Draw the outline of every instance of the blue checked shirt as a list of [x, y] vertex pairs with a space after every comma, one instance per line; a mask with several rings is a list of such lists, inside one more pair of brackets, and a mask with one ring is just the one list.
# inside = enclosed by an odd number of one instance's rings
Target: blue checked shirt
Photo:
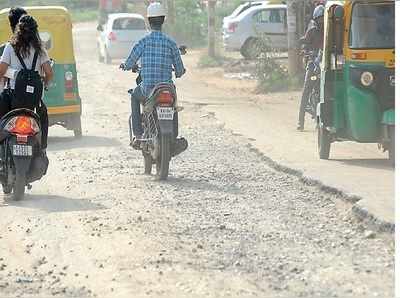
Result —
[[129, 70], [140, 61], [141, 69], [140, 73], [142, 78], [141, 89], [147, 97], [156, 84], [164, 82], [172, 83], [172, 76], [173, 66], [175, 70], [176, 79], [180, 77], [186, 72], [181, 57], [180, 52], [175, 42], [166, 35], [160, 31], [152, 31], [151, 33], [142, 39], [134, 46], [125, 63], [126, 68]]

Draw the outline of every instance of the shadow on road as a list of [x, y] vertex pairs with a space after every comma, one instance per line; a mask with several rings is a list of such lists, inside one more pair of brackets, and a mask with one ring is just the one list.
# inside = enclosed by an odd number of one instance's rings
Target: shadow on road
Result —
[[112, 138], [96, 136], [84, 136], [79, 139], [72, 137], [48, 137], [48, 144], [49, 142], [48, 149], [50, 151], [56, 151], [80, 148], [107, 147], [116, 147], [122, 144], [117, 140]]
[[77, 199], [69, 198], [61, 196], [53, 195], [32, 195], [26, 194], [22, 201], [13, 201], [11, 197], [7, 197], [4, 204], [0, 206], [0, 207], [4, 207], [11, 206], [23, 208], [36, 209], [44, 211], [50, 213], [67, 212], [99, 210], [106, 209], [103, 205], [93, 203], [86, 199]]
[[354, 166], [371, 169], [373, 169], [394, 170], [390, 163], [391, 162], [387, 159], [329, 159], [332, 161], [336, 161], [347, 165]]

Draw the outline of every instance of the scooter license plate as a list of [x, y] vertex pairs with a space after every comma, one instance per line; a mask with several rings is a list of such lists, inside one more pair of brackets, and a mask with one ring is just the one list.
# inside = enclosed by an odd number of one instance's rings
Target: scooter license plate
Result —
[[13, 145], [13, 156], [32, 156], [32, 146], [28, 145]]
[[174, 114], [174, 108], [170, 107], [166, 108], [162, 107], [157, 107], [157, 112], [159, 121], [160, 120], [173, 120]]

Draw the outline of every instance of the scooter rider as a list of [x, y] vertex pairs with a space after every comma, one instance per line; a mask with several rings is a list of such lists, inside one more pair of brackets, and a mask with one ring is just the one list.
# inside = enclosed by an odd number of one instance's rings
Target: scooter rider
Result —
[[313, 63], [319, 63], [319, 58], [318, 56], [320, 51], [323, 47], [324, 23], [324, 11], [325, 9], [323, 5], [319, 5], [314, 9], [313, 18], [304, 36], [300, 40], [301, 43], [304, 44], [306, 50], [309, 50], [313, 52], [313, 59], [316, 61], [310, 61], [306, 69], [305, 79], [299, 112], [299, 116], [297, 130], [302, 131], [304, 130], [304, 125], [305, 111], [309, 95], [312, 87], [310, 83], [310, 78], [312, 74], [313, 69], [311, 67]]
[[174, 66], [176, 79], [184, 75], [186, 71], [183, 64], [179, 50], [175, 42], [165, 34], [161, 30], [166, 17], [165, 11], [163, 7], [160, 3], [156, 2], [150, 4], [147, 10], [147, 16], [152, 32], [141, 40], [134, 46], [125, 62], [119, 67], [125, 70], [130, 70], [140, 61], [141, 68], [140, 73], [142, 81], [136, 88], [132, 94], [131, 101], [133, 132], [136, 138], [131, 146], [135, 147], [139, 145], [143, 134], [143, 129], [141, 119], [140, 104], [150, 93], [157, 83], [168, 82], [172, 83], [172, 74]]
[[[40, 119], [42, 131], [42, 148], [44, 154], [47, 146], [49, 119], [48, 121], [48, 112], [45, 103], [41, 99], [39, 106], [35, 108]], [[11, 30], [13, 34], [15, 34], [17, 26], [20, 20], [23, 16], [28, 15], [27, 11], [21, 7], [14, 7], [9, 10], [8, 18]], [[4, 116], [4, 115], [11, 110], [12, 93], [11, 95], [8, 90], [5, 90], [0, 96], [0, 118]], [[51, 80], [52, 72], [46, 65], [47, 74], [48, 80]], [[3, 54], [5, 48], [7, 43], [0, 47], [1, 54]], [[11, 61], [10, 57], [2, 57], [7, 63]], [[8, 67], [12, 68], [12, 64]]]

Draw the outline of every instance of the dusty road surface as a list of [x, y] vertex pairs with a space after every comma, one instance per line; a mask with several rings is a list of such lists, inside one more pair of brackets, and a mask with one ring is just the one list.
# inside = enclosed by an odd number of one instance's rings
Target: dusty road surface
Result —
[[[133, 82], [132, 74], [119, 72], [117, 63], [110, 66], [97, 63], [95, 45], [95, 25], [79, 25], [75, 30], [77, 60], [79, 67], [81, 95], [84, 101], [83, 123], [85, 136], [80, 140], [74, 140], [70, 133], [60, 129], [51, 129], [49, 154], [51, 165], [47, 177], [38, 183], [22, 202], [13, 202], [8, 197], [0, 198], [0, 297], [123, 297], [381, 297], [394, 297], [394, 244], [391, 235], [370, 232], [353, 218], [348, 206], [336, 197], [304, 184], [296, 178], [269, 168], [265, 157], [251, 150], [241, 136], [232, 135], [212, 115], [204, 112], [200, 103], [185, 103], [185, 91], [180, 94], [185, 110], [181, 115], [181, 132], [189, 139], [190, 149], [172, 162], [171, 179], [163, 183], [144, 175], [141, 155], [128, 147], [127, 121], [129, 106], [126, 90]], [[190, 74], [184, 83], [187, 91], [191, 83]], [[192, 94], [202, 94], [202, 89], [192, 89]]]

